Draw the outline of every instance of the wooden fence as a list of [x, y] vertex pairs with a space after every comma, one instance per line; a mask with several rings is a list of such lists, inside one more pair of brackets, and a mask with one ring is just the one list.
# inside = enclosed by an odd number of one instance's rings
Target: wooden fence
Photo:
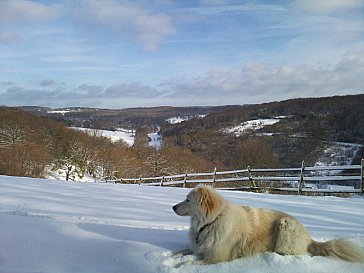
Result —
[[364, 159], [361, 159], [361, 165], [333, 166], [322, 166], [306, 167], [304, 160], [299, 168], [278, 168], [256, 169], [248, 166], [246, 169], [227, 171], [217, 171], [216, 168], [213, 172], [203, 173], [190, 173], [175, 175], [155, 177], [139, 178], [130, 178], [114, 180], [105, 180], [102, 182], [121, 183], [136, 183], [148, 186], [174, 186], [189, 187], [201, 183], [208, 183], [212, 184], [217, 188], [237, 190], [262, 191], [283, 191], [294, 192], [299, 194], [306, 193], [355, 193], [364, 194]]

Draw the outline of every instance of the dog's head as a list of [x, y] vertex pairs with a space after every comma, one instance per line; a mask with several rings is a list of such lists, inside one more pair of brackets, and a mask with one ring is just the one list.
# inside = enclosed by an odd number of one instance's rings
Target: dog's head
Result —
[[173, 206], [175, 213], [181, 216], [206, 217], [212, 217], [216, 216], [220, 213], [224, 206], [224, 200], [214, 189], [209, 186], [199, 185], [189, 193], [184, 201]]

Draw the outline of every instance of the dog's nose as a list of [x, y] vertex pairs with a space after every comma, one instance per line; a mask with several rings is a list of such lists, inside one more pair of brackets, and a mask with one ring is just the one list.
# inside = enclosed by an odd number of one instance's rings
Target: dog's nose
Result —
[[177, 208], [177, 205], [175, 205], [172, 207], [175, 212]]

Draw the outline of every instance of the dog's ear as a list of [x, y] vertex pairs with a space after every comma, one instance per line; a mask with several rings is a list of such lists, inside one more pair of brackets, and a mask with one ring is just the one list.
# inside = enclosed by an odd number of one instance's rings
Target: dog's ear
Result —
[[195, 189], [196, 196], [196, 200], [198, 205], [204, 214], [208, 216], [212, 216], [216, 215], [220, 212], [223, 200], [218, 195], [212, 188], [204, 186], [200, 186]]

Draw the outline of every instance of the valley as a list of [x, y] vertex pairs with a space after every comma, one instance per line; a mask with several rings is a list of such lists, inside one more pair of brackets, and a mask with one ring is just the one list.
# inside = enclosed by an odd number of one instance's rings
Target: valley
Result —
[[[170, 175], [197, 171], [226, 170], [241, 169], [251, 166], [256, 168], [299, 167], [304, 160], [309, 167], [319, 164], [331, 165], [358, 164], [364, 156], [364, 95], [298, 99], [252, 105], [208, 107], [163, 107], [119, 109], [73, 108], [53, 109], [40, 107], [0, 108], [0, 155], [5, 163], [13, 160], [11, 155], [19, 157], [21, 152], [30, 155], [24, 155], [24, 167], [20, 163], [0, 166], [0, 173], [29, 176], [38, 177], [42, 175], [41, 168], [35, 173], [32, 166], [48, 166], [48, 170], [60, 168], [69, 173], [66, 177], [70, 179], [82, 178], [89, 174], [94, 180], [105, 176], [109, 178]], [[27, 156], [37, 161], [30, 164]], [[29, 149], [25, 152], [23, 148], [26, 143]], [[32, 170], [23, 171], [25, 167]], [[70, 126], [73, 133], [68, 132]], [[32, 154], [40, 155], [35, 158]]]

